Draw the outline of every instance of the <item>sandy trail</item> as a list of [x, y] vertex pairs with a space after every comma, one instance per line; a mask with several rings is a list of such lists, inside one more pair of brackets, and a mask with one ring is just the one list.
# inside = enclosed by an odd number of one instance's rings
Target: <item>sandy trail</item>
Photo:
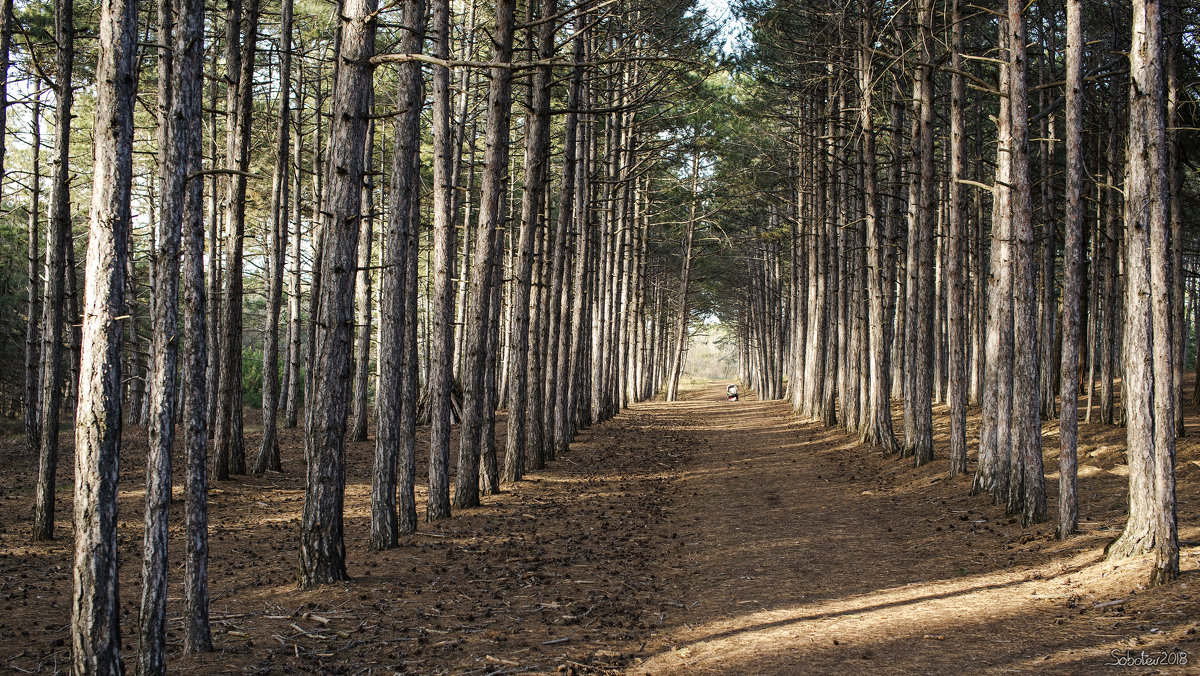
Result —
[[[1098, 546], [1120, 522], [1096, 529], [1065, 545], [1051, 539], [1051, 526], [1022, 529], [981, 497], [966, 497], [966, 477], [951, 482], [939, 471], [909, 469], [906, 463], [859, 446], [843, 432], [797, 421], [784, 402], [725, 402], [721, 386], [691, 391], [686, 402], [652, 405], [663, 428], [675, 425], [696, 439], [679, 480], [668, 529], [685, 544], [680, 556], [669, 562], [671, 587], [679, 587], [684, 605], [673, 626], [652, 641], [653, 653], [640, 667], [651, 673], [842, 673], [851, 668], [913, 673], [953, 673], [987, 671], [1093, 673], [1110, 660], [1110, 651], [1193, 646], [1196, 602], [1175, 595], [1187, 589], [1149, 594], [1133, 604], [1092, 607], [1124, 596], [1141, 580], [1132, 567], [1101, 564]], [[1185, 580], [1195, 580], [1195, 548], [1185, 559]]]

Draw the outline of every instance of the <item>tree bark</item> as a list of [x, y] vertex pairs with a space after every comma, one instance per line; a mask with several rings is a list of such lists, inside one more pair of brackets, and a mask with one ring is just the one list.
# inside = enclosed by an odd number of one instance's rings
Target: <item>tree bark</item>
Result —
[[[948, 288], [948, 320], [950, 432], [950, 477], [967, 472], [966, 412], [967, 376], [966, 372], [964, 299], [963, 244], [966, 218], [962, 187], [959, 181], [963, 178], [964, 160], [964, 118], [965, 80], [961, 72], [954, 72], [951, 77], [950, 143], [950, 176], [947, 188], [949, 193], [947, 282]], [[955, 71], [961, 71], [963, 66], [963, 24], [961, 12], [961, 0], [953, 0], [951, 12], [952, 29], [951, 66]]]
[[291, 71], [291, 39], [293, 19], [293, 0], [282, 0], [280, 30], [280, 86], [275, 164], [272, 183], [272, 195], [267, 227], [268, 248], [267, 267], [268, 287], [263, 357], [263, 397], [262, 401], [263, 423], [262, 440], [254, 468], [256, 474], [272, 471], [281, 471], [277, 430], [280, 389], [278, 356], [279, 352], [279, 318], [282, 302], [285, 251], [288, 231], [287, 214], [289, 195], [288, 154], [290, 142], [291, 116], [290, 93]]
[[676, 303], [676, 314], [674, 332], [674, 350], [672, 354], [668, 375], [667, 401], [672, 402], [678, 399], [680, 377], [682, 373], [684, 354], [688, 338], [687, 331], [689, 313], [688, 299], [696, 217], [696, 201], [698, 197], [699, 165], [699, 148], [695, 146], [697, 140], [694, 134], [693, 141], [691, 172], [691, 191], [692, 199], [689, 203], [689, 211], [681, 251], [680, 285]]
[[307, 480], [301, 528], [299, 583], [303, 589], [347, 579], [343, 533], [344, 459], [352, 334], [354, 266], [359, 242], [365, 143], [369, 121], [369, 102], [373, 91], [371, 59], [375, 51], [377, 0], [349, 0], [343, 4], [339, 28], [340, 38], [333, 88], [334, 103], [326, 168], [326, 189], [321, 205], [323, 238], [314, 350], [312, 390], [306, 417], [306, 440]]
[[86, 283], [81, 348], [81, 375], [75, 435], [74, 558], [71, 646], [72, 671], [79, 674], [122, 674], [117, 548], [117, 482], [122, 423], [121, 366], [126, 265], [131, 218], [133, 111], [136, 88], [135, 50], [137, 27], [137, 2], [130, 0], [105, 0], [101, 4], [98, 59], [96, 69], [96, 113], [94, 129], [94, 168], [85, 274]]
[[[452, 138], [450, 123], [451, 107], [449, 84], [449, 68], [436, 64], [432, 69], [433, 93], [433, 218], [432, 293], [430, 300], [429, 390], [431, 411], [430, 452], [426, 520], [433, 521], [449, 517], [451, 504], [449, 471], [451, 410], [451, 389], [453, 385], [453, 310], [454, 290], [452, 278], [456, 234], [453, 224], [453, 186], [451, 182]], [[449, 0], [433, 0], [433, 56], [446, 60], [449, 54], [450, 11]]]
[[[977, 471], [973, 482], [973, 491], [984, 490], [991, 492], [997, 502], [1007, 500], [1009, 451], [1011, 444], [1013, 334], [1011, 216], [1010, 205], [1010, 119], [1011, 110], [1008, 96], [1001, 96], [997, 125], [997, 151], [993, 189], [992, 232], [990, 245], [985, 356], [985, 368]], [[1006, 62], [1000, 65], [999, 90], [1008, 92], [1009, 70]], [[1002, 49], [1008, 45], [1006, 18], [1001, 17], [998, 31]]]
[[[300, 116], [295, 117], [295, 139], [293, 144], [292, 179], [292, 205], [290, 248], [290, 260], [288, 278], [288, 326], [287, 339], [288, 343], [283, 385], [281, 389], [283, 400], [281, 404], [284, 414], [284, 428], [293, 428], [297, 426], [301, 394], [301, 336], [304, 328], [301, 319], [301, 252], [303, 231], [302, 216], [302, 174], [302, 148], [303, 136]], [[298, 105], [302, 109], [305, 96], [302, 78], [298, 78], [296, 97]]]
[[1161, 52], [1161, 6], [1158, 0], [1134, 0], [1130, 58], [1129, 123], [1125, 180], [1125, 218], [1126, 276], [1124, 368], [1123, 388], [1127, 423], [1130, 509], [1125, 531], [1107, 550], [1113, 559], [1151, 551], [1155, 556], [1149, 584], [1167, 583], [1179, 576], [1179, 550], [1174, 481], [1175, 431], [1173, 386], [1171, 276], [1169, 242], [1169, 207]]
[[1060, 539], [1065, 539], [1076, 532], [1078, 527], [1077, 474], [1078, 407], [1080, 350], [1080, 303], [1082, 276], [1083, 232], [1083, 175], [1082, 130], [1083, 103], [1082, 82], [1083, 39], [1081, 0], [1066, 0], [1066, 123], [1064, 140], [1066, 148], [1066, 211], [1064, 225], [1064, 270], [1062, 296], [1062, 315], [1063, 335], [1060, 376], [1060, 407], [1059, 518], [1057, 533]]
[[27, 280], [25, 358], [24, 423], [27, 457], [32, 458], [38, 456], [41, 448], [39, 418], [41, 402], [40, 377], [39, 317], [41, 310], [42, 279], [39, 273], [40, 263], [39, 245], [40, 231], [39, 215], [40, 211], [41, 179], [40, 161], [41, 147], [41, 91], [35, 91], [31, 120], [31, 167], [32, 171], [27, 233]]
[[59, 444], [59, 418], [61, 402], [64, 285], [67, 249], [73, 246], [70, 207], [70, 139], [73, 96], [72, 74], [74, 55], [73, 0], [56, 0], [54, 7], [57, 81], [55, 85], [56, 103], [51, 191], [45, 248], [44, 290], [42, 307], [41, 392], [39, 470], [35, 492], [33, 540], [50, 540], [54, 535], [55, 489]]
[[1012, 389], [1012, 439], [1010, 448], [1008, 514], [1021, 514], [1023, 525], [1045, 521], [1045, 493], [1042, 457], [1039, 381], [1039, 366], [1037, 301], [1033, 285], [1025, 281], [1036, 279], [1031, 195], [1032, 189], [1029, 176], [1026, 33], [1023, 13], [1024, 3], [1020, 0], [1008, 0], [1010, 122], [1012, 131], [1010, 140], [1012, 237], [1014, 254], [1012, 298], [1013, 308], [1014, 346]]
[[[872, 56], [863, 46], [859, 51], [859, 70], [860, 122], [862, 129], [863, 176], [866, 238], [870, 271], [869, 290], [870, 334], [869, 338], [870, 360], [869, 365], [871, 388], [866, 441], [888, 453], [897, 450], [890, 405], [891, 343], [885, 316], [886, 296], [891, 293], [888, 271], [890, 241], [888, 235], [881, 232], [878, 210], [878, 193], [876, 185], [876, 155], [874, 121], [872, 106], [873, 86]], [[868, 39], [872, 39], [874, 14], [863, 21], [860, 38], [861, 44], [866, 45]], [[882, 229], [889, 229], [886, 223]]]
[[178, 121], [172, 114], [173, 57], [171, 48], [174, 28], [173, 8], [169, 0], [157, 0], [158, 44], [159, 173], [160, 187], [158, 221], [153, 224], [153, 257], [155, 264], [152, 310], [151, 364], [149, 388], [148, 450], [147, 455], [141, 604], [139, 622], [139, 646], [137, 670], [139, 674], [163, 674], [166, 670], [165, 654], [169, 516], [172, 488], [171, 474], [176, 400], [179, 258], [180, 253], [182, 204], [187, 175], [180, 172], [187, 168], [178, 161], [174, 128]]
[[[355, 301], [356, 314], [350, 428], [350, 440], [361, 442], [367, 440], [368, 415], [368, 397], [372, 326], [372, 278], [371, 263], [374, 235], [373, 184], [372, 171], [375, 128], [372, 121], [368, 129], [364, 158], [363, 213], [357, 264]], [[373, 99], [369, 104], [373, 114], [374, 106]]]
[[[379, 376], [376, 397], [376, 433], [375, 466], [372, 478], [370, 548], [379, 550], [397, 547], [401, 518], [397, 497], [400, 459], [404, 456], [406, 491], [411, 504], [413, 460], [401, 451], [405, 439], [404, 410], [412, 396], [405, 390], [406, 364], [416, 358], [407, 340], [407, 326], [416, 322], [409, 314], [409, 260], [416, 257], [416, 251], [410, 251], [410, 232], [415, 233], [419, 183], [420, 112], [424, 98], [424, 86], [419, 62], [408, 62], [399, 66], [397, 102], [404, 115], [398, 121], [394, 145], [389, 215], [384, 234], [384, 264], [381, 283], [380, 314]], [[404, 10], [405, 33], [400, 48], [409, 53], [420, 52], [425, 33], [425, 0], [410, 0]], [[408, 530], [415, 528], [415, 508], [408, 521]]]
[[242, 383], [243, 244], [245, 225], [247, 176], [250, 159], [250, 140], [253, 106], [253, 78], [260, 5], [260, 0], [248, 0], [243, 17], [243, 0], [231, 0], [227, 17], [226, 36], [226, 81], [228, 87], [226, 109], [228, 115], [226, 160], [227, 168], [238, 172], [230, 176], [224, 205], [227, 241], [226, 245], [218, 363], [218, 404], [214, 442], [216, 454], [213, 472], [215, 480], [226, 480], [232, 474], [244, 474], [246, 469], [243, 432]]
[[[186, 181], [182, 206], [182, 250], [181, 271], [183, 314], [183, 342], [182, 375], [183, 405], [182, 440], [185, 450], [185, 530], [183, 640], [184, 653], [206, 652], [213, 650], [209, 623], [207, 504], [208, 401], [207, 358], [206, 294], [204, 272], [204, 232], [203, 183], [199, 180]], [[172, 104], [175, 122], [176, 158], [183, 176], [193, 176], [202, 167], [202, 109], [204, 0], [173, 0], [176, 23], [173, 64]]]
[[[512, 71], [508, 68], [491, 68], [488, 88], [484, 164], [470, 284], [461, 374], [464, 396], [457, 472], [454, 495], [454, 507], [471, 508], [479, 505], [481, 471], [480, 467], [482, 436], [493, 431], [484, 425], [485, 409], [493, 406], [486, 385], [492, 294], [493, 268], [497, 261], [496, 234], [500, 221], [509, 149]], [[495, 62], [504, 63], [512, 60], [515, 3], [510, 0], [499, 0], [496, 4], [496, 25], [492, 35]]]
[[[936, 226], [935, 203], [936, 198], [933, 161], [934, 142], [933, 135], [933, 77], [932, 66], [922, 65], [917, 68], [919, 99], [919, 187], [916, 206], [918, 236], [915, 241], [918, 248], [916, 275], [910, 274], [910, 280], [916, 280], [915, 291], [917, 295], [913, 364], [915, 368], [913, 383], [914, 433], [906, 452], [912, 454], [916, 467], [933, 461], [932, 426], [932, 402], [934, 339], [933, 313], [934, 295], [934, 231]], [[932, 23], [933, 19], [932, 0], [922, 0], [918, 14], [921, 56], [923, 64], [932, 63]]]

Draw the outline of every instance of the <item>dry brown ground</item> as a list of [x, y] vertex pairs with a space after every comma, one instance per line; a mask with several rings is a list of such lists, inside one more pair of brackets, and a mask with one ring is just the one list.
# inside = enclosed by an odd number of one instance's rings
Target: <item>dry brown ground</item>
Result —
[[[1199, 558], [1200, 422], [1189, 409], [1192, 436], [1181, 442], [1177, 467], [1184, 576], [1170, 588], [1143, 589], [1147, 562], [1105, 563], [1100, 549], [1120, 531], [1126, 503], [1122, 429], [1084, 425], [1080, 485], [1083, 534], [1063, 544], [1053, 539], [1051, 525], [1021, 528], [981, 496], [966, 496], [969, 478], [946, 480], [944, 460], [920, 470], [858, 445], [841, 432], [798, 421], [783, 402], [724, 402], [722, 384], [690, 388], [681, 404], [645, 403], [583, 433], [566, 456], [473, 511], [427, 526], [388, 553], [366, 551], [371, 441], [349, 446], [346, 515], [350, 583], [304, 592], [294, 588], [298, 515], [303, 495], [300, 440], [293, 429], [282, 437], [284, 473], [219, 483], [211, 496], [213, 627], [217, 652], [194, 658], [178, 654], [179, 599], [171, 597], [171, 669], [182, 672], [343, 673], [842, 673], [852, 669], [883, 673], [1098, 673], [1114, 651], [1187, 651], [1196, 662], [1199, 603], [1193, 596]], [[50, 545], [28, 543], [34, 460], [25, 456], [19, 437], [0, 442], [0, 671], [51, 673], [66, 661], [71, 579], [69, 565], [70, 442], [59, 466], [59, 541]], [[122, 458], [120, 549], [124, 654], [133, 664], [139, 590], [144, 430], [130, 428]], [[1052, 516], [1056, 492], [1057, 425], [1046, 424], [1046, 455]], [[247, 449], [257, 450], [256, 429], [248, 428]], [[172, 593], [178, 595], [180, 570], [173, 565]], [[1164, 673], [1200, 672], [1198, 668], [1171, 666]], [[172, 552], [180, 552], [179, 532], [173, 531]], [[946, 411], [935, 411], [943, 436]]]

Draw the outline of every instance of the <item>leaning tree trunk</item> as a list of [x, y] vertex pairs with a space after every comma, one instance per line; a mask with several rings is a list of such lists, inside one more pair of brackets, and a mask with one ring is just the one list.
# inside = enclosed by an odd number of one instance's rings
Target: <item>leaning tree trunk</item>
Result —
[[288, 230], [286, 213], [289, 195], [288, 157], [290, 129], [291, 38], [293, 18], [293, 0], [283, 0], [281, 4], [279, 117], [270, 209], [268, 216], [267, 233], [268, 242], [267, 267], [268, 289], [264, 337], [262, 393], [263, 431], [261, 444], [254, 468], [256, 474], [281, 470], [277, 432], [280, 386], [278, 361], [279, 347], [279, 318], [282, 302], [284, 257]]
[[676, 321], [674, 329], [674, 346], [668, 376], [668, 386], [666, 398], [669, 402], [677, 400], [685, 347], [687, 342], [688, 302], [693, 245], [696, 217], [696, 203], [698, 186], [699, 152], [698, 148], [693, 148], [691, 186], [692, 199], [689, 203], [689, 213], [683, 243]]
[[47, 228], [42, 314], [41, 380], [41, 408], [39, 416], [39, 473], [35, 491], [33, 540], [49, 540], [54, 536], [55, 490], [59, 444], [59, 417], [61, 402], [64, 285], [67, 248], [73, 246], [69, 191], [71, 112], [73, 97], [72, 71], [74, 58], [73, 0], [56, 0], [54, 7], [57, 81], [55, 86], [56, 102], [52, 180]]
[[72, 672], [80, 674], [111, 674], [122, 673], [117, 548], [117, 487], [122, 415], [121, 359], [126, 265], [131, 219], [133, 111], [136, 88], [135, 50], [137, 26], [137, 3], [133, 0], [106, 0], [101, 3], [98, 59], [96, 69], [96, 122], [94, 126], [94, 162], [85, 283], [84, 321], [81, 334], [81, 374], [75, 435], [74, 584], [71, 629]]

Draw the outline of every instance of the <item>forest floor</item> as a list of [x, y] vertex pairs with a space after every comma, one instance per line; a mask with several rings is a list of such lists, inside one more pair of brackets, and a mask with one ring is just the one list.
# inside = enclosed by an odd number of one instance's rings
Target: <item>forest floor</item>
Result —
[[[1189, 436], [1179, 442], [1178, 479], [1183, 577], [1166, 588], [1144, 589], [1149, 561], [1104, 562], [1102, 548], [1120, 532], [1127, 504], [1123, 429], [1094, 423], [1081, 426], [1080, 488], [1082, 533], [1064, 543], [1054, 539], [1052, 522], [1024, 529], [983, 496], [968, 496], [970, 476], [948, 480], [944, 457], [922, 469], [862, 446], [841, 431], [797, 420], [785, 402], [724, 401], [722, 382], [690, 386], [680, 403], [646, 402], [582, 433], [567, 454], [478, 508], [421, 528], [390, 552], [366, 551], [372, 440], [347, 446], [346, 534], [350, 582], [306, 592], [295, 588], [298, 525], [303, 496], [302, 444], [297, 430], [283, 431], [283, 472], [217, 483], [210, 498], [212, 620], [216, 652], [199, 656], [180, 655], [180, 566], [172, 564], [169, 667], [177, 672], [296, 673], [841, 673], [853, 668], [885, 673], [1094, 673], [1115, 669], [1112, 654], [1177, 659], [1186, 650], [1189, 666], [1158, 666], [1162, 673], [1200, 673], [1200, 574], [1200, 417], [1189, 407]], [[71, 443], [66, 433], [58, 483], [58, 541], [31, 545], [28, 536], [36, 459], [27, 457], [19, 436], [0, 441], [0, 672], [49, 673], [63, 669], [69, 651]], [[129, 428], [121, 457], [120, 534], [123, 654], [131, 671], [135, 660], [144, 490], [145, 430]], [[1057, 423], [1044, 427], [1050, 518], [1057, 512]], [[172, 561], [180, 561], [182, 501], [172, 511]], [[248, 455], [256, 453], [258, 412], [246, 411]], [[946, 449], [946, 408], [936, 407], [937, 449]]]

